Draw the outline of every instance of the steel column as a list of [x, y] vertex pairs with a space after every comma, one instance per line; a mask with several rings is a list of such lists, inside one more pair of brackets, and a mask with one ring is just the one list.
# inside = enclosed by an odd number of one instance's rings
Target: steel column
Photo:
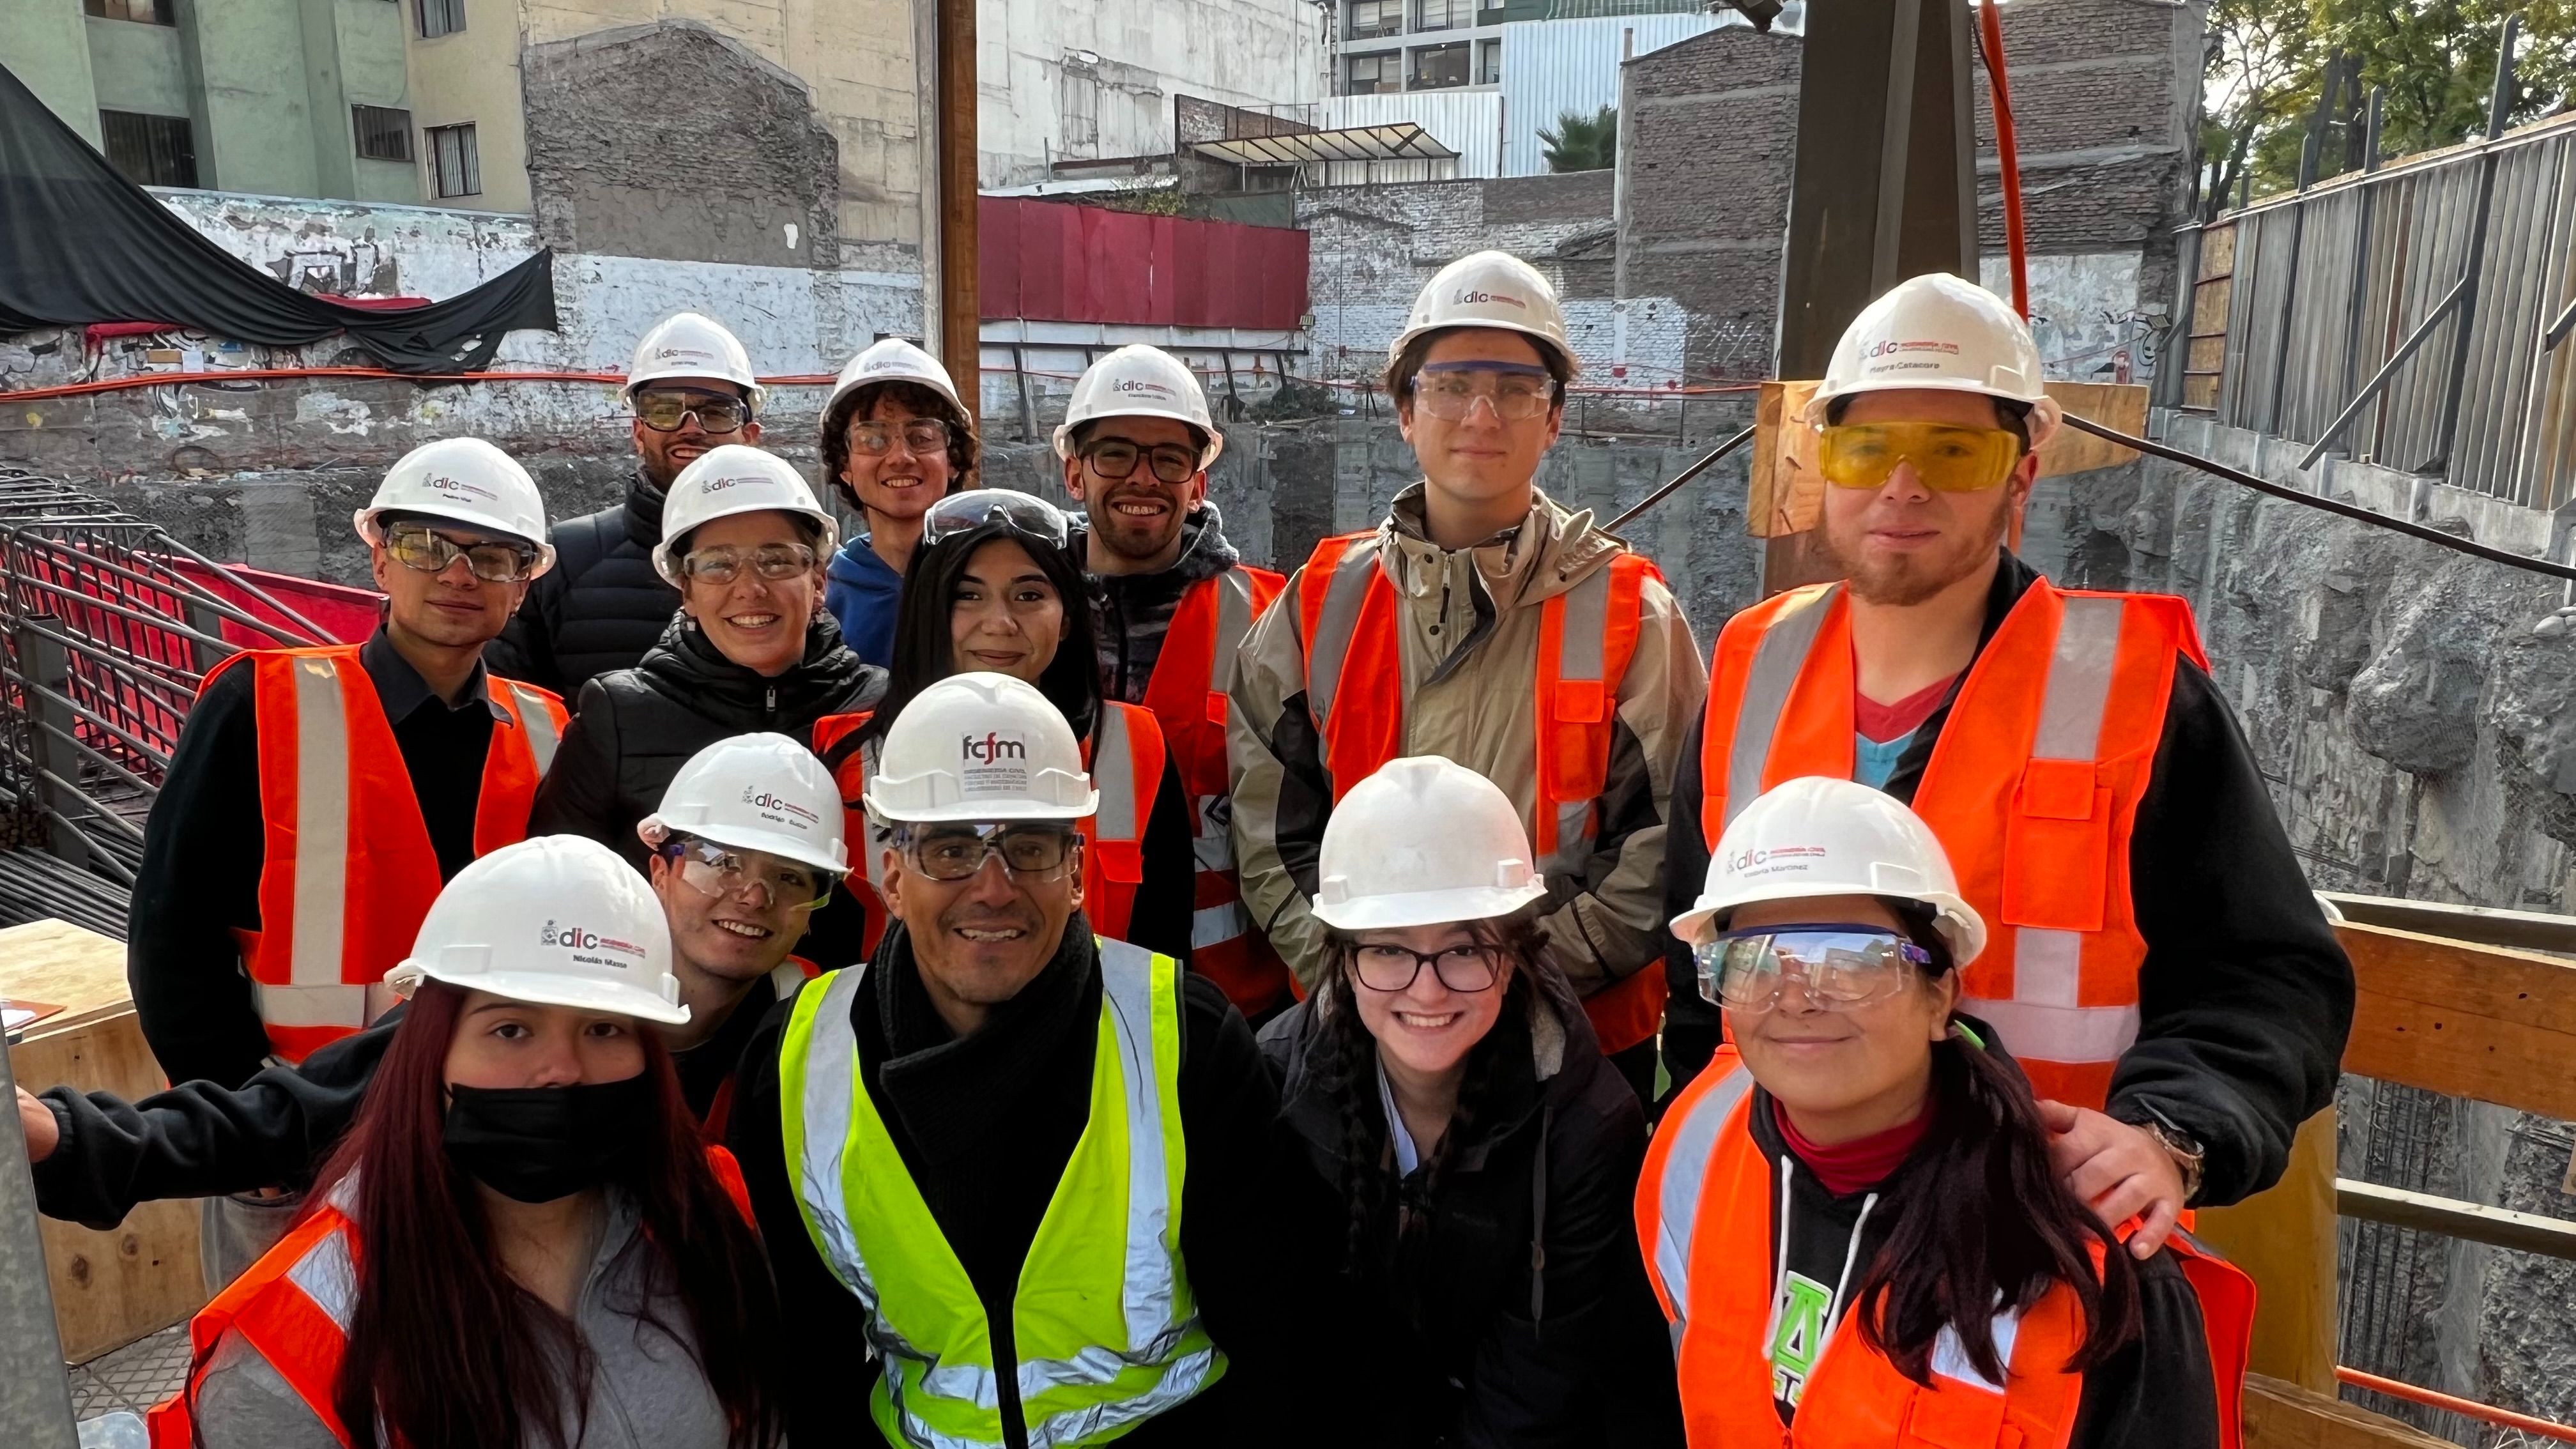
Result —
[[2478, 276], [2482, 264], [2499, 159], [2490, 144], [2502, 136], [2514, 89], [2513, 49], [2520, 31], [2520, 13], [2509, 14], [2503, 23], [2485, 137], [2491, 148], [2479, 158], [2480, 174], [2462, 280], [2464, 287], [2455, 315], [2453, 352], [2438, 430], [2437, 454], [2421, 471], [2449, 474], [2455, 448], [2457, 426], [2470, 357], [2478, 296]]
[[76, 1449], [78, 1438], [38, 1222], [38, 1212], [21, 1123], [14, 1106], [15, 1084], [5, 1047], [0, 1047], [0, 1096], [13, 1104], [0, 1118], [0, 1443], [15, 1449]]

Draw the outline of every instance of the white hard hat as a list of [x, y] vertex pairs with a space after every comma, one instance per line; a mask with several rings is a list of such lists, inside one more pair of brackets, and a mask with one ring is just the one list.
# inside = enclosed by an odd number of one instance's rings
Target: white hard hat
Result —
[[1580, 372], [1580, 362], [1569, 342], [1562, 309], [1553, 287], [1531, 265], [1505, 252], [1487, 249], [1459, 258], [1438, 272], [1417, 296], [1406, 326], [1390, 346], [1389, 359], [1399, 356], [1410, 342], [1426, 332], [1453, 327], [1495, 328], [1523, 333], [1564, 360], [1570, 371]]
[[1691, 910], [1671, 921], [1672, 933], [1694, 946], [1710, 938], [1715, 916], [1750, 902], [1844, 895], [1894, 896], [1931, 906], [1956, 965], [1965, 966], [1984, 949], [1988, 928], [1960, 894], [1946, 853], [1929, 826], [1894, 797], [1849, 780], [1810, 775], [1787, 781], [1758, 797], [1727, 826], [1709, 864], [1704, 889]]
[[766, 391], [756, 380], [745, 347], [727, 328], [700, 313], [680, 312], [655, 325], [640, 340], [630, 361], [624, 392], [629, 398], [646, 383], [667, 378], [714, 378], [745, 388], [749, 402], [756, 411]]
[[672, 549], [673, 540], [685, 540], [693, 530], [716, 519], [749, 512], [778, 511], [806, 516], [821, 525], [820, 553], [829, 556], [837, 540], [837, 521], [818, 504], [809, 485], [793, 466], [777, 456], [746, 444], [725, 444], [714, 447], [690, 462], [668, 487], [663, 516], [663, 537], [651, 553], [654, 567], [664, 579], [678, 586], [682, 581]]
[[1195, 427], [1206, 440], [1201, 450], [1200, 469], [1211, 466], [1223, 450], [1224, 438], [1214, 425], [1202, 387], [1191, 368], [1168, 352], [1142, 344], [1129, 344], [1096, 361], [1081, 374], [1073, 389], [1064, 422], [1052, 433], [1055, 450], [1062, 459], [1073, 458], [1074, 434], [1082, 424], [1100, 418], [1127, 416], [1163, 417]]
[[1808, 402], [1807, 421], [1822, 426], [1832, 401], [1864, 392], [1899, 389], [1934, 389], [1963, 391], [2030, 405], [2031, 444], [2035, 449], [2055, 431], [2062, 413], [2057, 403], [2045, 395], [2042, 359], [2029, 327], [2009, 305], [1987, 289], [1949, 273], [1929, 273], [1902, 282], [1864, 308], [1839, 339], [1825, 376]]
[[1506, 916], [1547, 895], [1526, 832], [1510, 799], [1489, 779], [1443, 757], [1421, 756], [1392, 760], [1354, 786], [1334, 808], [1323, 833], [1313, 914], [1330, 926], [1347, 931], [1464, 922]]
[[901, 338], [884, 338], [857, 354], [844, 365], [821, 413], [826, 420], [832, 418], [847, 398], [864, 387], [891, 382], [910, 382], [925, 386], [946, 400], [962, 419], [968, 411], [959, 396], [949, 372], [940, 361], [915, 344]]
[[381, 514], [394, 512], [444, 518], [479, 530], [524, 540], [538, 547], [537, 573], [543, 573], [554, 561], [541, 494], [528, 471], [496, 446], [479, 438], [450, 438], [424, 444], [405, 454], [389, 469], [369, 504], [353, 514], [353, 524], [360, 537], [371, 545], [383, 542], [376, 522]]
[[709, 745], [688, 759], [666, 787], [657, 810], [637, 824], [638, 836], [656, 847], [675, 832], [737, 849], [764, 852], [839, 875], [847, 871], [842, 800], [833, 776], [809, 749], [783, 734], [765, 732], [730, 737]]
[[672, 1025], [689, 1021], [690, 1011], [680, 1003], [669, 930], [661, 906], [637, 871], [608, 847], [581, 836], [549, 835], [522, 840], [476, 859], [447, 882], [424, 916], [410, 954], [386, 974], [386, 985], [408, 1000], [424, 978], [525, 1002], [606, 1011]]
[[877, 772], [863, 798], [868, 809], [884, 820], [917, 823], [954, 821], [1075, 820], [1097, 813], [1098, 796], [1084, 767], [1081, 746], [1062, 713], [1035, 687], [1017, 678], [990, 672], [966, 672], [932, 683], [904, 706], [883, 739]]

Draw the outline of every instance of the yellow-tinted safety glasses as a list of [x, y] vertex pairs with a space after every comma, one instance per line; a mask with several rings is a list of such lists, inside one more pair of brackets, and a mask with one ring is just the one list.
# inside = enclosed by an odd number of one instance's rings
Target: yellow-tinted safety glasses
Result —
[[1875, 489], [1883, 486], [1900, 462], [1910, 463], [1925, 486], [1939, 492], [1978, 491], [2003, 483], [2021, 456], [2021, 438], [2011, 431], [1927, 423], [1896, 423], [1833, 425], [1820, 429], [1819, 469], [1832, 486], [1855, 489]]

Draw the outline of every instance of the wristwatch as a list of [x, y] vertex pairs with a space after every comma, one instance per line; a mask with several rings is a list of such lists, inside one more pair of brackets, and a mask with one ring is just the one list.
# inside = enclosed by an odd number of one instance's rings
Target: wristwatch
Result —
[[2198, 1197], [2203, 1181], [2206, 1148], [2150, 1103], [2138, 1102], [2138, 1106], [2151, 1119], [2138, 1125], [2151, 1136], [2173, 1161], [2182, 1181], [2184, 1205], [2188, 1206]]

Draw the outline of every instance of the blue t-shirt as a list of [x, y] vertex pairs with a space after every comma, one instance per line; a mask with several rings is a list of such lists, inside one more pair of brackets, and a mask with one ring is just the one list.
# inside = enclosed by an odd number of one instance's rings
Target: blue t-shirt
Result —
[[870, 549], [868, 535], [857, 535], [846, 542], [831, 558], [827, 572], [826, 607], [835, 617], [846, 643], [864, 662], [881, 667], [890, 667], [903, 578]]
[[1855, 733], [1855, 751], [1854, 780], [1871, 788], [1883, 790], [1904, 753], [1919, 730], [1920, 726], [1884, 743], [1873, 741], [1861, 734]]

